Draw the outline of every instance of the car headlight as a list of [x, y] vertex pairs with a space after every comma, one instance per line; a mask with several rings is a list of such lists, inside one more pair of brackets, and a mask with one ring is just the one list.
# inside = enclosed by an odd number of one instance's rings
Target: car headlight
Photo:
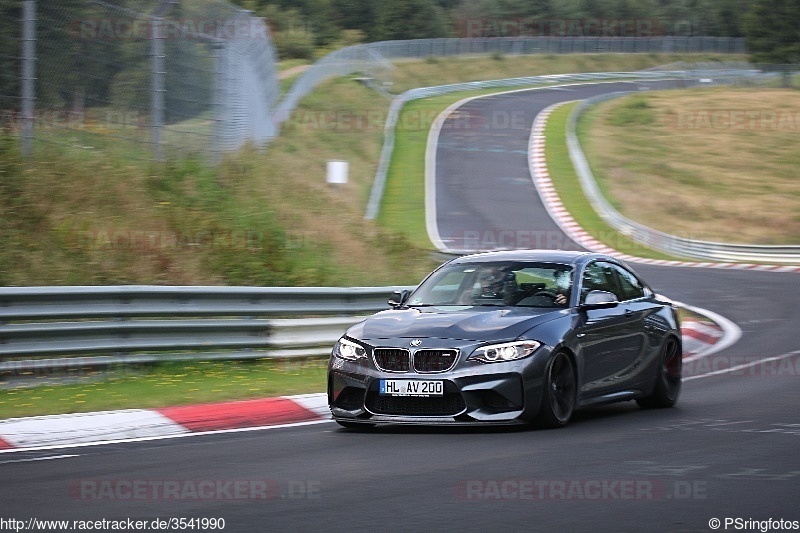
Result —
[[348, 360], [353, 361], [359, 360], [367, 357], [366, 349], [360, 345], [345, 338], [341, 338], [335, 345], [332, 353], [337, 357]]
[[468, 360], [476, 360], [485, 363], [489, 363], [509, 361], [521, 359], [530, 355], [542, 345], [536, 341], [529, 340], [527, 341], [520, 341], [491, 345], [476, 349]]

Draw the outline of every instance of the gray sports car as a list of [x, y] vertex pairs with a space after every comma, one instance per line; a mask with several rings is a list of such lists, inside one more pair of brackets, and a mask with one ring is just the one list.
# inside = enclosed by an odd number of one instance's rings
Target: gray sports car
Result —
[[328, 401], [334, 419], [344, 427], [353, 428], [385, 423], [414, 424], [507, 424], [530, 423], [546, 427], [566, 426], [576, 408], [635, 399], [642, 407], [668, 407], [674, 405], [681, 389], [682, 341], [677, 311], [671, 302], [656, 295], [628, 266], [609, 256], [592, 253], [541, 251], [502, 251], [463, 256], [438, 267], [415, 290], [397, 292], [389, 302], [392, 309], [378, 313], [350, 328], [333, 347], [328, 369]]

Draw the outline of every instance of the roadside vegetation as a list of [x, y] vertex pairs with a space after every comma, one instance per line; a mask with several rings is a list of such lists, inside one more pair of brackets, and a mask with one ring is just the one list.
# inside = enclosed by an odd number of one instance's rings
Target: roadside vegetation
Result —
[[693, 239], [745, 244], [800, 244], [800, 185], [796, 176], [800, 163], [800, 153], [797, 149], [800, 129], [800, 90], [771, 88], [707, 88], [676, 91], [664, 91], [628, 96], [601, 104], [588, 112], [581, 126], [581, 140], [594, 173], [611, 203], [627, 217], [659, 230]]
[[[281, 135], [264, 151], [248, 148], [227, 157], [215, 170], [202, 163], [203, 156], [155, 165], [110, 134], [69, 130], [59, 143], [38, 143], [36, 157], [28, 163], [20, 158], [15, 139], [0, 137], [0, 206], [5, 216], [0, 219], [0, 285], [114, 284], [155, 284], [308, 285], [333, 286], [414, 284], [436, 264], [424, 251], [431, 248], [424, 231], [423, 193], [424, 149], [430, 124], [444, 107], [464, 97], [464, 93], [412, 103], [404, 110], [380, 225], [362, 219], [381, 149], [388, 99], [351, 78], [332, 79], [308, 96], [284, 125]], [[390, 74], [394, 91], [405, 87], [569, 71], [630, 70], [683, 60], [710, 61], [714, 56], [614, 55], [538, 56], [399, 62]], [[349, 183], [337, 187], [325, 182], [327, 160], [349, 161]]]
[[326, 376], [326, 361], [311, 359], [304, 360], [206, 361], [156, 364], [136, 367], [130, 366], [102, 371], [75, 371], [65, 376], [31, 375], [6, 383], [0, 391], [0, 419], [26, 416], [134, 408], [155, 408], [173, 405], [192, 404], [321, 392], [325, 390]]
[[793, 0], [738, 0], [734, 1], [702, 0], [683, 2], [672, 0], [627, 0], [623, 2], [589, 2], [582, 0], [563, 0], [559, 2], [533, 2], [525, 0], [406, 0], [402, 2], [366, 2], [352, 0], [232, 0], [237, 4], [268, 20], [281, 57], [313, 58], [327, 50], [355, 42], [456, 37], [577, 37], [633, 35], [638, 37], [659, 36], [713, 36], [734, 37], [749, 36], [751, 48], [763, 41], [791, 44], [796, 42], [797, 27], [789, 22], [797, 13]]
[[733, 55], [687, 54], [579, 54], [508, 55], [496, 54], [490, 57], [455, 57], [439, 58], [433, 57], [422, 60], [397, 61], [394, 68], [382, 74], [383, 79], [391, 83], [391, 91], [398, 94], [412, 88], [482, 80], [584, 72], [628, 72], [683, 61], [688, 63], [697, 62], [744, 61], [746, 57]]

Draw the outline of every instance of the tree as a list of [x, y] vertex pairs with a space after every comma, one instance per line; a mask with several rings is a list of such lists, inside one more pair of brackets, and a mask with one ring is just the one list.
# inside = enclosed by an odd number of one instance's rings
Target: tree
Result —
[[333, 0], [333, 4], [337, 14], [338, 22], [342, 29], [359, 30], [368, 35], [373, 31], [377, 19], [375, 3], [371, 1], [357, 0]]
[[401, 40], [427, 38], [436, 38], [449, 36], [444, 14], [439, 6], [429, 0], [409, 0], [402, 2], [394, 0], [381, 0], [378, 7], [378, 21], [374, 36], [375, 40]]
[[[0, 32], [4, 37], [0, 41], [0, 110], [7, 112], [18, 109], [19, 102], [19, 79], [21, 67], [20, 59], [21, 53], [21, 21], [20, 23], [21, 13], [20, 2], [5, 0], [0, 3]], [[0, 126], [6, 125], [0, 122]]]
[[800, 2], [796, 0], [756, 0], [746, 18], [745, 25], [747, 47], [754, 63], [783, 64], [795, 64], [800, 63]]

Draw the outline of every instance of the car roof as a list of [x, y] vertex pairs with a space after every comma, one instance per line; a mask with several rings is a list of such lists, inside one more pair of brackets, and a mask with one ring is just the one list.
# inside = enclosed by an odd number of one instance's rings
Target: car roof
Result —
[[554, 250], [507, 250], [505, 251], [496, 251], [473, 254], [460, 257], [451, 262], [455, 264], [481, 262], [512, 261], [534, 261], [538, 262], [572, 264], [582, 263], [595, 258], [612, 259], [602, 254], [585, 252]]

